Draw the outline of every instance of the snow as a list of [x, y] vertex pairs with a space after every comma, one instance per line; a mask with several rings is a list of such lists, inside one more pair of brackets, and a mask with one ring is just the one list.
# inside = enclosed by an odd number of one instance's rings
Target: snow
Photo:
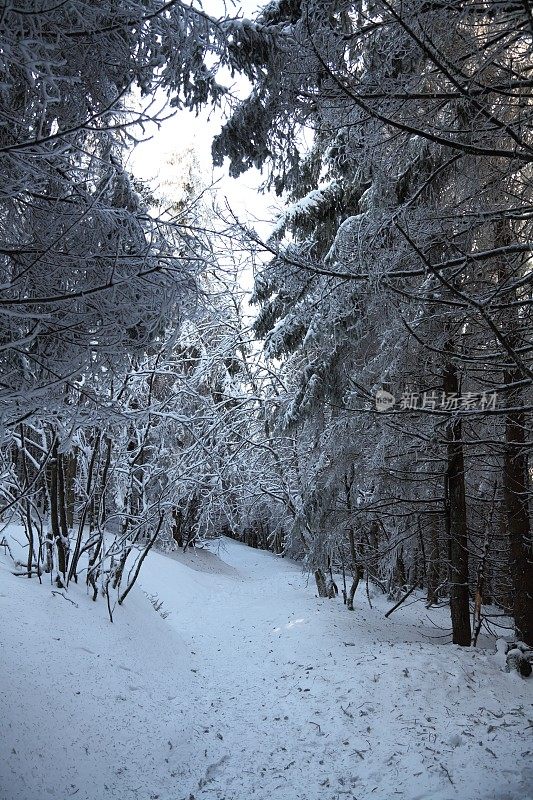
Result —
[[70, 588], [67, 601], [46, 584], [13, 576], [9, 557], [0, 556], [0, 720], [0, 800], [98, 800], [106, 798], [149, 800], [267, 800], [348, 800], [404, 798], [411, 800], [514, 800], [533, 796], [531, 729], [533, 682], [501, 670], [493, 641], [476, 651], [439, 643], [437, 625], [447, 626], [447, 609], [435, 609], [429, 622], [423, 603], [405, 604], [386, 620], [383, 615], [390, 603], [376, 596], [370, 610], [364, 592], [356, 595], [356, 612], [349, 614], [340, 601], [319, 600], [299, 565], [224, 538], [219, 547], [171, 555], [150, 553], [136, 588], [110, 624], [104, 602], [91, 603], [81, 584]]
[[270, 232], [269, 241], [273, 241], [282, 236], [289, 226], [307, 217], [312, 217], [317, 215], [327, 207], [332, 205], [341, 190], [338, 181], [331, 181], [318, 189], [312, 190], [303, 197], [286, 208], [284, 212], [280, 214], [277, 221]]

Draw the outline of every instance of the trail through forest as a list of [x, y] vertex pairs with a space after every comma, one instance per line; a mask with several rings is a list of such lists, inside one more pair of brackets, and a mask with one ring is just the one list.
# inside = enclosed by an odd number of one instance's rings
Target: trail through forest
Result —
[[372, 610], [362, 590], [352, 615], [337, 601], [319, 600], [299, 565], [226, 539], [208, 548], [174, 556], [151, 552], [137, 587], [110, 625], [103, 603], [93, 605], [81, 585], [71, 587], [67, 599], [39, 584], [11, 576], [7, 557], [2, 561], [0, 591], [2, 640], [0, 689], [3, 734], [0, 745], [0, 797], [4, 800], [46, 800], [118, 798], [122, 800], [248, 800], [330, 800], [376, 798], [508, 800], [532, 796], [531, 683], [502, 671], [491, 640], [475, 651], [438, 643], [449, 616], [446, 608], [431, 611], [431, 621], [422, 602], [406, 604], [387, 620], [382, 616], [391, 603], [371, 593]]

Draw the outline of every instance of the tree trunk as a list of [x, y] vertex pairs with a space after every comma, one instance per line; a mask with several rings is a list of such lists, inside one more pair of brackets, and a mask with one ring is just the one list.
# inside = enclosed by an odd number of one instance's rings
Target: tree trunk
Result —
[[438, 517], [436, 516], [431, 519], [427, 571], [427, 602], [428, 606], [435, 605], [438, 601], [439, 573], [439, 524]]
[[89, 463], [86, 486], [86, 493], [89, 499], [85, 503], [81, 511], [75, 545], [70, 561], [70, 568], [68, 577], [68, 581], [74, 579], [77, 583], [77, 568], [83, 537], [85, 523], [87, 516], [90, 512], [91, 504], [93, 503], [94, 495], [93, 483], [96, 461], [100, 446], [100, 433], [98, 433], [95, 439]]
[[58, 504], [60, 528], [62, 536], [64, 541], [67, 542], [69, 537], [69, 533], [67, 517], [67, 498], [65, 486], [65, 460], [62, 454], [58, 454], [57, 469], [58, 491]]
[[354, 597], [359, 583], [362, 579], [364, 575], [364, 569], [362, 565], [356, 564], [355, 572], [347, 599], [347, 609], [353, 612], [354, 608]]
[[[513, 411], [507, 415], [505, 429], [506, 446], [504, 455], [503, 476], [503, 490], [506, 514], [512, 584], [512, 605], [517, 637], [533, 647], [533, 553], [528, 506], [528, 485], [527, 456], [525, 438], [525, 419], [523, 411]], [[506, 375], [506, 383], [516, 380], [521, 376], [512, 374]], [[507, 399], [509, 406], [516, 405], [511, 396]]]
[[[33, 526], [32, 522], [30, 501], [26, 499], [23, 504], [25, 525], [28, 542], [27, 573], [29, 579], [32, 575], [34, 550], [34, 545]], [[22, 463], [22, 468], [24, 479], [24, 490], [26, 491], [30, 484], [26, 451], [26, 443], [23, 423], [20, 427], [21, 442], [20, 455]], [[37, 573], [40, 574], [40, 566], [37, 561]]]
[[50, 508], [51, 528], [53, 537], [56, 547], [58, 559], [57, 569], [62, 577], [62, 585], [66, 582], [67, 560], [67, 551], [66, 544], [63, 538], [60, 525], [59, 512], [59, 464], [58, 443], [56, 438], [53, 445], [50, 463]]
[[[509, 562], [512, 586], [512, 605], [517, 637], [533, 647], [533, 551], [528, 502], [529, 482], [526, 437], [526, 415], [522, 409], [524, 405], [522, 391], [518, 386], [505, 394], [507, 407], [517, 409], [507, 413], [505, 420], [505, 440], [503, 466], [503, 489], [509, 546]], [[528, 343], [528, 329], [521, 318], [516, 305], [510, 304], [503, 314], [503, 327], [508, 345], [514, 353]], [[496, 244], [510, 245], [515, 238], [508, 220], [500, 222], [496, 229]], [[503, 383], [510, 387], [524, 378], [524, 373], [518, 363], [503, 371]], [[509, 264], [503, 261], [499, 267], [498, 279], [503, 285], [510, 277]], [[511, 297], [517, 298], [515, 290]]]
[[319, 567], [314, 573], [319, 597], [327, 598], [329, 596], [326, 578], [323, 571]]
[[64, 459], [65, 481], [66, 508], [67, 522], [67, 526], [69, 530], [72, 530], [74, 526], [74, 514], [76, 498], [75, 497], [75, 480], [77, 467], [76, 458], [76, 453], [71, 453]]
[[172, 536], [179, 548], [183, 547], [182, 525], [183, 521], [183, 515], [180, 509], [176, 505], [172, 511]]
[[[453, 638], [454, 643], [463, 646], [471, 646], [471, 630], [469, 610], [469, 569], [468, 536], [464, 478], [464, 460], [462, 440], [462, 426], [459, 418], [453, 419], [447, 425], [446, 435], [447, 441], [447, 467], [445, 477], [446, 511], [446, 520], [449, 548], [449, 582], [450, 604]], [[450, 361], [446, 366], [443, 384], [444, 392], [448, 396], [459, 395], [459, 384], [455, 365]]]
[[354, 611], [354, 597], [360, 581], [364, 575], [364, 567], [360, 562], [358, 557], [355, 538], [355, 531], [351, 519], [353, 511], [351, 496], [351, 491], [355, 475], [353, 464], [349, 475], [345, 474], [344, 478], [345, 500], [348, 513], [350, 516], [350, 523], [348, 529], [348, 534], [351, 560], [352, 584], [346, 600], [347, 610]]

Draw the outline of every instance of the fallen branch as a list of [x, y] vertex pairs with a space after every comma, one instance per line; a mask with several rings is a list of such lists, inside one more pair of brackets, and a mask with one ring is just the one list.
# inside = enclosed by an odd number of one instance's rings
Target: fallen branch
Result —
[[12, 575], [19, 577], [31, 577], [34, 575], [40, 576], [40, 572], [36, 570], [34, 571], [32, 570], [29, 574], [27, 569], [23, 570], [25, 571], [12, 571]]
[[71, 603], [77, 608], [79, 607], [77, 603], [71, 599], [69, 598], [61, 592], [55, 590], [51, 590], [53, 595], [57, 595], [61, 597]]
[[415, 583], [397, 603], [385, 614], [385, 618], [388, 618], [396, 609], [402, 605], [415, 590], [417, 588], [417, 584]]

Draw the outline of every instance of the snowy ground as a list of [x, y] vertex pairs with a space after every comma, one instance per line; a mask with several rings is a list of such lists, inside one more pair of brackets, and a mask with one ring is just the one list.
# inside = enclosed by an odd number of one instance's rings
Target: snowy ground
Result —
[[[356, 612], [348, 614], [340, 601], [319, 600], [298, 565], [225, 539], [220, 549], [170, 557], [152, 552], [146, 563], [140, 582], [110, 625], [103, 601], [93, 604], [79, 585], [68, 590], [74, 605], [37, 582], [11, 576], [9, 558], [0, 557], [0, 800], [109, 800], [312, 800], [373, 799], [446, 800], [522, 800], [533, 797], [533, 680], [501, 672], [491, 649], [470, 652], [426, 638], [438, 634], [420, 602], [399, 610], [387, 620], [382, 616], [389, 603], [376, 597], [371, 611], [363, 591], [356, 599]], [[146, 596], [157, 594], [167, 618], [156, 612]], [[434, 623], [448, 625], [445, 609], [431, 612]]]

